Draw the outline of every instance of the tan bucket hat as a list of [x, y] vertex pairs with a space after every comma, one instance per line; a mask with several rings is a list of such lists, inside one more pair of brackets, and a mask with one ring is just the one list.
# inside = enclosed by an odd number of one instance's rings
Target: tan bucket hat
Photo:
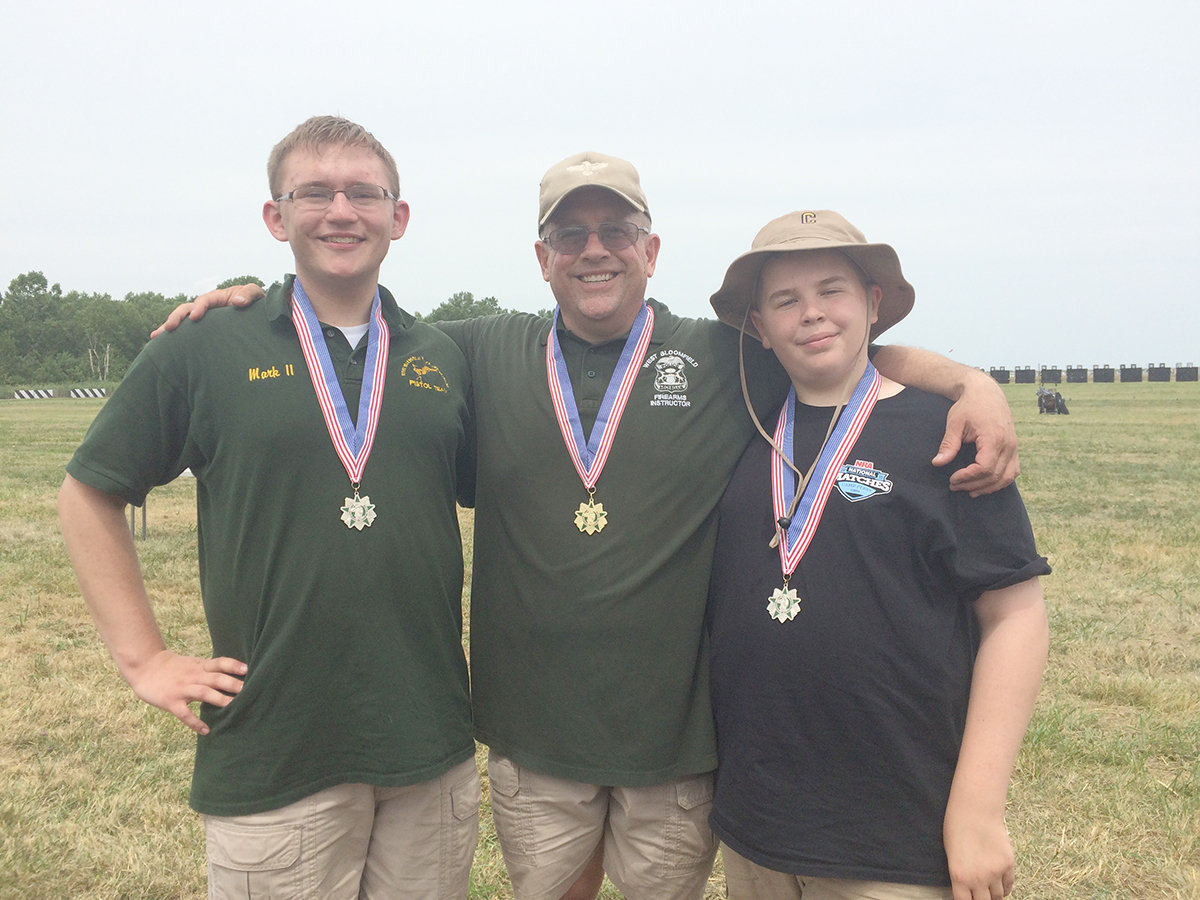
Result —
[[869, 279], [881, 287], [882, 295], [877, 322], [871, 327], [870, 336], [873, 340], [909, 313], [915, 300], [915, 290], [903, 277], [897, 254], [890, 245], [868, 243], [864, 235], [841, 215], [829, 210], [795, 211], [773, 220], [761, 229], [754, 239], [750, 251], [741, 255], [729, 266], [721, 288], [711, 296], [711, 303], [719, 319], [735, 328], [745, 327], [745, 332], [761, 340], [747, 312], [757, 287], [758, 275], [770, 254], [801, 250], [836, 249], [842, 252], [864, 271]]
[[565, 159], [551, 167], [544, 175], [540, 184], [538, 226], [543, 226], [563, 199], [576, 189], [591, 186], [602, 187], [615, 193], [640, 212], [649, 215], [648, 205], [641, 187], [637, 170], [632, 164], [624, 160], [590, 151], [586, 151]]

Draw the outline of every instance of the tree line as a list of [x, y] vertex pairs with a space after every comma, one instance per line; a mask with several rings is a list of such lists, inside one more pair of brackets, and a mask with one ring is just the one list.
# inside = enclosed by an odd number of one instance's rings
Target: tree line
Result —
[[[97, 381], [119, 381], [155, 329], [176, 306], [193, 298], [183, 294], [168, 297], [156, 292], [128, 293], [119, 301], [106, 294], [63, 292], [59, 284], [50, 284], [42, 272], [33, 271], [14, 277], [0, 300], [0, 383], [29, 386]], [[457, 292], [429, 313], [415, 317], [426, 322], [463, 319], [512, 311], [501, 307], [494, 296], [476, 300], [470, 292]], [[222, 282], [219, 287], [252, 282], [264, 284], [255, 276], [238, 276]]]

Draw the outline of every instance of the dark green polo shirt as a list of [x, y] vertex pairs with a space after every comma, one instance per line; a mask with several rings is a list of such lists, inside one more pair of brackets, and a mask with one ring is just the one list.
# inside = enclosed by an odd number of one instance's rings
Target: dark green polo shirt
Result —
[[[339, 518], [351, 484], [330, 440], [290, 316], [291, 277], [248, 310], [217, 310], [149, 343], [91, 427], [67, 469], [79, 481], [140, 504], [148, 490], [190, 468], [196, 477], [201, 590], [215, 655], [243, 659], [250, 666], [243, 691], [224, 710], [203, 705], [201, 715], [212, 731], [198, 740], [191, 803], [202, 814], [239, 815], [280, 807], [336, 783], [410, 784], [436, 777], [473, 754], [467, 672], [460, 641], [462, 565], [455, 499], [459, 471], [471, 469], [468, 435], [470, 377], [463, 355], [443, 334], [412, 319], [380, 288], [391, 341], [381, 417], [360, 490], [375, 504], [376, 520], [362, 531], [349, 529]], [[351, 409], [357, 411], [366, 336], [353, 353], [341, 331], [326, 327], [325, 338]]]
[[[737, 332], [715, 321], [679, 318], [654, 301], [655, 329], [594, 497], [606, 510], [609, 524], [596, 535], [578, 531], [574, 512], [588, 497], [566, 451], [549, 394], [545, 356], [550, 320], [520, 313], [440, 325], [465, 352], [474, 377], [478, 459], [471, 625], [472, 684], [477, 738], [527, 768], [581, 782], [612, 785], [649, 785], [716, 768], [703, 621], [716, 528], [716, 507], [732, 471], [754, 430], [744, 406], [738, 375]], [[624, 340], [591, 347], [564, 334], [563, 351], [588, 432]], [[768, 387], [760, 410], [779, 405], [787, 377], [756, 341], [746, 340], [751, 383]]]

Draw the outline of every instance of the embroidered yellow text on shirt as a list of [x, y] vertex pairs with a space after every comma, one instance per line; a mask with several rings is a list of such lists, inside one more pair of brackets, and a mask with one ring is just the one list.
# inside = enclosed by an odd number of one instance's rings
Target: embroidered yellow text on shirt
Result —
[[283, 377], [284, 376], [293, 376], [295, 372], [293, 364], [285, 364], [282, 371], [276, 366], [272, 366], [268, 368], [251, 367], [248, 371], [248, 376], [250, 381]]
[[414, 356], [405, 361], [401, 372], [402, 376], [407, 376], [409, 385], [444, 393], [448, 391], [448, 382], [437, 366], [427, 361], [424, 357]]

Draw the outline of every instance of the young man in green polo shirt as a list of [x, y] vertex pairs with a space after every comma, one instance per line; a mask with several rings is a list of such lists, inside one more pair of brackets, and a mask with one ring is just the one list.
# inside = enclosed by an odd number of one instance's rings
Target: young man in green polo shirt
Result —
[[[146, 347], [96, 420], [72, 460], [58, 500], [63, 533], [85, 600], [122, 675], [141, 699], [171, 712], [199, 735], [190, 805], [204, 815], [211, 897], [460, 898], [467, 893], [480, 802], [461, 629], [462, 562], [455, 504], [460, 472], [473, 476], [468, 429], [470, 375], [461, 352], [442, 334], [413, 320], [377, 282], [380, 263], [409, 220], [392, 157], [365, 129], [343, 119], [320, 117], [306, 121], [274, 149], [268, 167], [271, 195], [262, 212], [271, 235], [291, 245], [297, 270], [249, 313], [228, 311], [203, 328], [187, 327]], [[122, 509], [189, 467], [196, 476], [201, 588], [214, 651], [212, 659], [184, 657], [167, 648], [154, 618]]]
[[[660, 249], [636, 169], [625, 160], [586, 151], [561, 161], [542, 177], [535, 253], [559, 306], [553, 320], [522, 313], [438, 324], [462, 348], [473, 374], [478, 449], [471, 631], [473, 705], [477, 738], [488, 746], [493, 817], [517, 900], [595, 897], [605, 872], [629, 900], [701, 898], [717, 846], [707, 824], [716, 760], [703, 623], [719, 501], [738, 459], [755, 433], [738, 385], [726, 376], [738, 359], [738, 332], [716, 321], [680, 318], [645, 294]], [[1016, 477], [1015, 440], [1004, 395], [988, 377], [930, 354], [883, 347], [877, 364], [895, 380], [968, 399], [952, 411], [941, 463], [953, 460], [960, 440], [980, 440], [980, 464], [956, 474], [955, 485], [974, 493], [994, 490]], [[782, 401], [788, 378], [761, 347], [746, 358], [762, 414]], [[198, 318], [208, 306], [252, 300], [256, 289], [216, 291], [188, 309]]]

